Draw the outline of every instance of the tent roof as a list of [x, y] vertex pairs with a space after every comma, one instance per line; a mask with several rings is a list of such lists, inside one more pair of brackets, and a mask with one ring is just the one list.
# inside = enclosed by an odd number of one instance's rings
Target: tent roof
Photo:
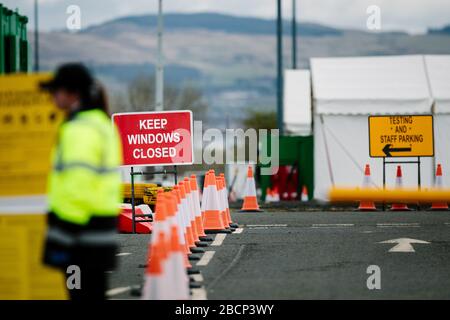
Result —
[[426, 113], [431, 112], [431, 100], [423, 56], [409, 56], [357, 57], [351, 58], [311, 58], [312, 82], [315, 110], [319, 114], [393, 114]]
[[312, 113], [311, 108], [311, 85], [310, 70], [286, 70], [284, 77], [284, 96], [283, 119], [286, 132], [301, 135], [307, 135], [311, 134]]

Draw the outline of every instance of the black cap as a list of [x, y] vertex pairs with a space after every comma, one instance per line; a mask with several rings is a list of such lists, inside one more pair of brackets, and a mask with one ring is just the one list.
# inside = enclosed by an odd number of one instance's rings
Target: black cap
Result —
[[90, 92], [94, 84], [94, 79], [91, 75], [89, 71], [83, 64], [77, 63], [69, 63], [60, 66], [56, 71], [54, 76], [51, 80], [45, 81], [40, 83], [40, 89], [52, 92], [58, 89], [65, 89], [69, 91], [74, 92], [86, 93]]

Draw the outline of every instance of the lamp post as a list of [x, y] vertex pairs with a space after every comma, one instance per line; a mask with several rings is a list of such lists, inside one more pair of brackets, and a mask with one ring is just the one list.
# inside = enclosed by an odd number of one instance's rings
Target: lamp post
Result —
[[34, 71], [37, 72], [39, 71], [39, 44], [38, 15], [38, 0], [34, 0]]
[[276, 30], [277, 36], [277, 122], [280, 136], [282, 136], [284, 131], [283, 128], [283, 73], [282, 75], [283, 70], [282, 55], [283, 54], [282, 49], [282, 13], [281, 0], [277, 0], [277, 26]]
[[292, 49], [292, 68], [295, 69], [297, 68], [297, 31], [296, 12], [296, 0], [292, 0]]
[[164, 107], [164, 81], [163, 58], [162, 48], [163, 42], [163, 19], [162, 4], [162, 0], [159, 0], [158, 4], [157, 33], [157, 41], [158, 51], [156, 73], [156, 79], [155, 83], [156, 87], [155, 94], [155, 106], [156, 104], [155, 111], [163, 111]]

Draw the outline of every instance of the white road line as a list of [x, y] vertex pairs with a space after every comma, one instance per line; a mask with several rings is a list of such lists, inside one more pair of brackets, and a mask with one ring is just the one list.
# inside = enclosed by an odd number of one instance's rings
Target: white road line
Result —
[[131, 253], [127, 252], [122, 252], [124, 253], [119, 253], [115, 255], [117, 256], [124, 256], [131, 255]]
[[377, 223], [377, 227], [384, 228], [402, 227], [420, 227], [420, 224], [418, 223]]
[[443, 224], [450, 226], [450, 222], [446, 222]]
[[343, 224], [312, 224], [311, 228], [332, 228], [347, 227], [351, 227], [355, 225], [353, 224], [347, 224], [341, 223]]
[[205, 288], [196, 288], [191, 290], [191, 299], [194, 300], [207, 300], [207, 294]]
[[237, 234], [239, 234], [243, 232], [243, 228], [238, 228], [232, 233]]
[[208, 264], [214, 255], [215, 253], [215, 251], [206, 251], [203, 255], [201, 259], [198, 261], [196, 265], [199, 266], [204, 266], [208, 265]]
[[201, 275], [203, 274], [194, 274], [190, 276], [195, 282], [203, 282], [204, 280], [203, 276]]
[[127, 292], [131, 290], [131, 287], [129, 286], [125, 287], [120, 287], [108, 290], [105, 294], [109, 297], [113, 296]]
[[222, 245], [223, 242], [226, 236], [226, 234], [220, 233], [218, 234], [217, 234], [214, 240], [211, 244], [211, 246], [218, 246]]

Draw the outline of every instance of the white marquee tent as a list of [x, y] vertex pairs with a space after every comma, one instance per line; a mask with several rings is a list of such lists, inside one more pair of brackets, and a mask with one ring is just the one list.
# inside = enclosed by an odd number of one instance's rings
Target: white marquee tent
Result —
[[[422, 158], [422, 185], [426, 187], [433, 184], [435, 163], [442, 163], [444, 171], [444, 183], [450, 187], [450, 56], [415, 56], [358, 57], [354, 58], [317, 58], [311, 59], [315, 144], [314, 148], [315, 170], [315, 198], [326, 200], [329, 188], [333, 185], [349, 185], [356, 186], [362, 183], [364, 164], [371, 164], [373, 185], [382, 188], [382, 159], [369, 157], [368, 130], [368, 115], [425, 114], [434, 113], [435, 141], [435, 158]], [[413, 164], [403, 164], [404, 185], [417, 186], [417, 166]], [[396, 165], [388, 165], [386, 172], [387, 185], [393, 186], [395, 179]], [[402, 160], [417, 160], [408, 157]]]
[[294, 69], [296, 70], [286, 70], [284, 76], [284, 106], [283, 121], [286, 134], [301, 135], [312, 135], [312, 125], [311, 92], [311, 76], [309, 70]]

